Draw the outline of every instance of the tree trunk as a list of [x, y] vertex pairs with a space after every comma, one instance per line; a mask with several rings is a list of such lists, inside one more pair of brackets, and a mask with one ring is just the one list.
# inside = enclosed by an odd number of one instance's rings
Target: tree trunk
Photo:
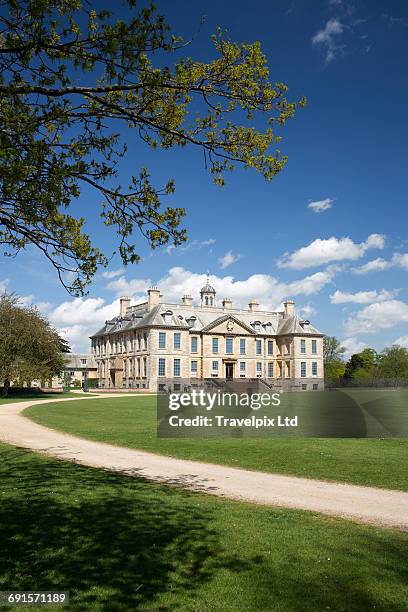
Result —
[[4, 383], [2, 394], [3, 397], [7, 397], [9, 392], [10, 386], [10, 380], [5, 378]]

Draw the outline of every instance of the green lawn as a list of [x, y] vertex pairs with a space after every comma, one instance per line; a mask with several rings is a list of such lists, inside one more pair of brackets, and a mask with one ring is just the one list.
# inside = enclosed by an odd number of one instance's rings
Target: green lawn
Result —
[[157, 438], [155, 397], [127, 397], [43, 405], [32, 406], [25, 411], [26, 415], [39, 423], [84, 437], [129, 447], [144, 449], [157, 453], [188, 459], [224, 464], [256, 470], [396, 489], [408, 490], [408, 472], [406, 468], [408, 448], [408, 439], [363, 439], [281, 438], [171, 439]]
[[378, 529], [298, 511], [269, 508], [222, 500], [70, 463], [50, 459], [0, 444], [0, 590], [70, 590], [72, 610], [113, 611], [132, 610], [254, 612], [261, 610], [314, 612], [318, 610], [353, 611], [377, 610], [400, 611], [408, 609], [408, 534]]
[[56, 392], [48, 393], [44, 392], [42, 393], [26, 393], [28, 394], [21, 393], [11, 394], [6, 397], [2, 397], [0, 394], [0, 405], [17, 402], [36, 400], [41, 400], [57, 398], [66, 397], [75, 397], [75, 394], [68, 392]]

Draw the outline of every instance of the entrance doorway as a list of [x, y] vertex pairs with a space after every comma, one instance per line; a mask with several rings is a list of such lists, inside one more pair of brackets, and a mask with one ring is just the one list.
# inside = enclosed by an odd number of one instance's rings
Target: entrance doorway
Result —
[[234, 364], [232, 363], [228, 363], [228, 361], [225, 365], [226, 379], [228, 380], [232, 380], [233, 378], [234, 368]]

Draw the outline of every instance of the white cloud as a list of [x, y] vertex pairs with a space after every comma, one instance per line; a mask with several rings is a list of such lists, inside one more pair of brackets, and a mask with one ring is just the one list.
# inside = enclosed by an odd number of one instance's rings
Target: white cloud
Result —
[[374, 248], [383, 249], [385, 242], [385, 236], [378, 234], [371, 234], [364, 243], [355, 243], [348, 237], [337, 238], [333, 236], [328, 239], [317, 239], [308, 245], [290, 254], [286, 253], [278, 262], [278, 266], [282, 268], [290, 268], [299, 270], [304, 268], [328, 264], [332, 262], [348, 260], [355, 260], [363, 256], [368, 249]]
[[4, 279], [0, 280], [0, 291], [1, 293], [7, 290], [7, 288], [9, 280], [7, 279]]
[[72, 300], [63, 302], [63, 303], [47, 312], [48, 318], [62, 336], [67, 339], [72, 348], [73, 352], [90, 352], [90, 343], [89, 336], [104, 324], [105, 320], [109, 319], [119, 313], [119, 300], [116, 300], [111, 303], [107, 303], [101, 298], [75, 298]]
[[399, 253], [395, 253], [393, 256], [391, 264], [397, 267], [399, 267], [403, 269], [408, 271], [408, 253], [403, 254]]
[[238, 254], [234, 254], [231, 250], [227, 252], [226, 251], [225, 255], [219, 258], [218, 261], [222, 269], [224, 269], [236, 262], [242, 257]]
[[325, 61], [328, 63], [335, 59], [338, 54], [341, 53], [344, 47], [337, 44], [336, 39], [337, 41], [344, 30], [344, 26], [338, 18], [330, 18], [323, 28], [319, 30], [312, 38], [312, 43], [315, 45], [322, 45], [326, 51], [326, 56]]
[[366, 304], [370, 304], [374, 302], [380, 302], [392, 299], [399, 293], [399, 290], [394, 290], [390, 291], [383, 289], [379, 292], [375, 290], [371, 291], [360, 291], [355, 293], [345, 292], [337, 290], [329, 297], [332, 304], [352, 303]]
[[119, 296], [127, 295], [134, 298], [142, 294], [146, 293], [147, 289], [152, 285], [151, 281], [147, 279], [137, 279], [127, 280], [125, 276], [121, 276], [121, 277], [111, 281], [106, 285], [106, 288], [115, 292]]
[[351, 270], [353, 273], [361, 275], [375, 271], [382, 271], [391, 268], [396, 267], [408, 271], [408, 253], [394, 253], [391, 260], [386, 260], [382, 258], [378, 258], [370, 261], [363, 265], [359, 267], [352, 268]]
[[357, 334], [374, 333], [379, 330], [388, 329], [400, 324], [408, 322], [408, 304], [399, 300], [390, 300], [382, 302], [370, 304], [358, 312], [351, 315], [345, 323], [345, 329], [347, 334], [352, 335]]
[[368, 346], [364, 341], [360, 341], [353, 337], [350, 337], [340, 342], [342, 347], [343, 346], [346, 350], [344, 354], [345, 357], [349, 357], [353, 354], [360, 352]]
[[408, 349], [408, 336], [402, 336], [398, 338], [393, 342], [394, 345], [398, 345]]
[[361, 266], [352, 268], [350, 269], [353, 273], [361, 275], [366, 274], [371, 272], [380, 271], [384, 270], [389, 267], [389, 262], [388, 262], [382, 258], [377, 258], [372, 260]]
[[321, 213], [331, 208], [333, 204], [334, 200], [335, 199], [329, 198], [324, 198], [326, 199], [316, 201], [312, 201], [308, 204], [308, 208], [312, 209], [314, 213]]
[[106, 271], [102, 273], [102, 277], [106, 279], [112, 279], [123, 274], [124, 273], [124, 269], [122, 268], [120, 268], [116, 270]]
[[[188, 242], [181, 246], [177, 247], [173, 244], [168, 245], [164, 250], [165, 253], [169, 255], [174, 251], [179, 253], [183, 253], [187, 251], [196, 250], [200, 250], [206, 247], [211, 247], [216, 243], [216, 240], [213, 238], [203, 240], [198, 240], [196, 239]], [[212, 252], [212, 249], [210, 248], [208, 252]]]
[[303, 306], [300, 306], [297, 310], [300, 316], [301, 316], [306, 318], [311, 317], [317, 314], [317, 310], [311, 305], [307, 304]]

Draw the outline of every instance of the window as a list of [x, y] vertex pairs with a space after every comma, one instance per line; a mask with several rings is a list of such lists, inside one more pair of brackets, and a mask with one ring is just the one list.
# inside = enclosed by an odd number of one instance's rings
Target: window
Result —
[[273, 355], [273, 340], [268, 340], [267, 345], [268, 356], [269, 355]]
[[313, 384], [312, 387], [313, 390], [318, 390], [318, 384]]
[[86, 365], [87, 361], [86, 359], [81, 359], [81, 363], [82, 365]]
[[180, 376], [181, 364], [181, 360], [179, 359], [174, 359], [173, 368], [173, 375], [176, 376]]
[[169, 324], [172, 322], [172, 318], [173, 312], [169, 310], [162, 314], [163, 319], [165, 324]]
[[268, 378], [273, 378], [273, 362], [268, 362]]
[[227, 337], [226, 340], [225, 350], [226, 354], [232, 354], [233, 352], [233, 338], [229, 337]]
[[214, 353], [218, 353], [219, 349], [219, 345], [218, 338], [212, 338], [212, 352]]
[[212, 370], [214, 371], [218, 371], [219, 367], [218, 361], [214, 360], [216, 361], [212, 361]]
[[260, 331], [261, 322], [259, 321], [254, 321], [252, 324], [253, 327], [256, 332]]
[[301, 377], [306, 377], [306, 362], [301, 362], [300, 367], [301, 365]]
[[166, 347], [166, 333], [164, 332], [159, 332], [159, 340], [158, 345], [159, 349], [165, 349]]
[[187, 324], [192, 328], [194, 328], [197, 320], [195, 316], [192, 316], [187, 319], [186, 320]]
[[173, 346], [175, 350], [177, 350], [181, 348], [181, 335], [178, 331], [177, 333], [174, 333]]
[[306, 341], [305, 339], [301, 339], [301, 341], [300, 352], [304, 354], [305, 352], [306, 354]]
[[245, 373], [246, 369], [246, 362], [240, 362], [240, 371], [241, 373]]
[[246, 340], [244, 339], [240, 339], [240, 354], [245, 354], [246, 352]]
[[262, 374], [262, 362], [257, 362], [256, 367], [256, 369], [257, 375]]
[[191, 363], [191, 373], [196, 374], [197, 372], [198, 366], [198, 362], [196, 360], [192, 360]]
[[315, 362], [312, 362], [312, 376], [315, 376], [316, 377], [318, 372], [317, 367], [317, 362], [313, 361]]
[[161, 376], [165, 376], [165, 359], [163, 358], [159, 358], [158, 363], [158, 375]]
[[191, 352], [193, 353], [197, 353], [198, 349], [198, 341], [197, 337], [193, 337], [195, 336], [191, 337]]
[[307, 384], [302, 384], [301, 386], [302, 390], [307, 390]]
[[258, 355], [262, 355], [262, 340], [256, 340], [256, 354]]
[[312, 341], [312, 354], [317, 354], [317, 342], [314, 338]]

